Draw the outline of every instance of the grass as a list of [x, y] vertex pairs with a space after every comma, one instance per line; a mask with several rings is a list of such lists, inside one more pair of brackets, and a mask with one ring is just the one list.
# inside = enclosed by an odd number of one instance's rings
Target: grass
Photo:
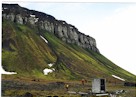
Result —
[[99, 61], [99, 63], [100, 61], [102, 65], [105, 69], [106, 67], [106, 70], [110, 70], [111, 71], [106, 73], [109, 73], [111, 75], [116, 75], [123, 78], [127, 81], [134, 81], [135, 83], [136, 79], [136, 76], [123, 69], [112, 62], [102, 55], [100, 54], [95, 53], [91, 51], [89, 51], [93, 56], [93, 57]]
[[[63, 56], [64, 60], [61, 58], [60, 58], [65, 64], [68, 70], [69, 69], [72, 75], [72, 73], [75, 74], [77, 76], [82, 76], [84, 79], [84, 75], [92, 77], [92, 78], [97, 76], [98, 77], [109, 77], [109, 79], [111, 79], [116, 80], [111, 77], [112, 75], [116, 75], [121, 77], [128, 81], [134, 81], [135, 80], [135, 76], [128, 72], [122, 69], [106, 58], [103, 55], [99, 54], [96, 53], [90, 50], [86, 50], [79, 47], [75, 45], [67, 44], [61, 41], [56, 37], [52, 34], [46, 33], [44, 33], [45, 38], [46, 37], [50, 44], [50, 47], [55, 51], [58, 56], [59, 57]], [[76, 70], [76, 73], [72, 71]], [[93, 75], [91, 74], [93, 71]], [[80, 72], [83, 71], [85, 72]], [[85, 68], [82, 68], [83, 67]], [[131, 80], [130, 79], [131, 77]]]
[[[52, 62], [52, 63], [56, 61], [56, 57], [54, 54], [50, 49], [46, 43], [37, 35], [35, 31], [23, 25], [17, 25], [12, 22], [10, 23], [6, 21], [4, 21], [3, 24], [3, 39], [2, 37], [3, 44], [6, 44], [6, 40], [7, 40], [9, 44], [5, 46], [7, 47], [4, 48], [3, 46], [2, 57], [2, 62], [4, 69], [8, 70], [9, 71], [15, 71], [19, 73], [25, 72], [32, 73], [35, 71], [37, 72], [37, 71], [41, 72], [44, 68], [48, 66], [47, 64]], [[14, 43], [14, 45], [10, 40], [12, 39]], [[14, 50], [15, 51], [8, 50], [9, 48]], [[7, 35], [7, 31], [8, 33], [10, 35]], [[21, 71], [20, 69], [21, 67]]]
[[[18, 78], [30, 81], [35, 79], [38, 80], [38, 79], [48, 81], [46, 80], [63, 81], [67, 80], [70, 81], [78, 81], [82, 79], [86, 79], [91, 81], [94, 78], [106, 78], [108, 82], [111, 82], [124, 83], [112, 77], [112, 75], [115, 75], [120, 77], [130, 82], [135, 82], [136, 78], [136, 76], [126, 71], [119, 67], [102, 55], [97, 53], [90, 50], [84, 49], [73, 44], [68, 44], [62, 41], [53, 34], [43, 30], [38, 30], [37, 28], [33, 28], [29, 27], [29, 26], [16, 24], [12, 22], [4, 20], [2, 24], [2, 40], [3, 44], [2, 53], [2, 65], [5, 70], [10, 71], [14, 71], [18, 73], [19, 74], [13, 76], [12, 78], [10, 75], [9, 79], [18, 79]], [[53, 67], [56, 70], [52, 73], [51, 73], [46, 76], [43, 73], [43, 69], [47, 68], [49, 63], [55, 63]], [[44, 40], [40, 38], [40, 34], [48, 40], [48, 44], [43, 41]], [[12, 91], [7, 91], [6, 94], [10, 94], [9, 92], [15, 92], [11, 90]], [[3, 78], [8, 79], [7, 75]], [[22, 93], [24, 93], [25, 90], [22, 90]]]
[[[84, 84], [83, 86], [80, 80], [73, 81], [67, 80], [54, 80], [44, 79], [38, 78], [40, 79], [35, 79], [35, 81], [29, 77], [25, 78], [27, 77], [18, 76], [18, 79], [14, 79], [17, 78], [9, 75], [2, 75], [2, 80], [5, 81], [3, 80], [11, 81], [12, 84], [7, 83], [2, 89], [7, 87], [8, 86], [12, 86], [12, 89], [10, 88], [7, 89], [2, 92], [3, 94], [3, 96], [17, 96], [23, 95], [28, 92], [34, 95], [34, 97], [41, 96], [57, 96], [62, 97], [60, 96], [69, 97], [70, 95], [76, 97], [80, 97], [80, 95], [78, 94], [75, 95], [67, 93], [66, 89], [65, 88], [65, 84], [69, 84], [69, 91], [74, 91], [78, 93], [79, 92], [87, 92], [91, 91], [91, 80]], [[116, 97], [120, 97], [118, 96], [126, 97], [135, 97], [136, 95], [136, 88], [134, 87], [126, 87], [121, 84], [117, 84], [106, 82], [106, 91], [110, 93], [110, 92], [114, 92], [118, 90], [124, 90], [127, 92], [122, 94], [121, 94]], [[22, 89], [19, 89], [13, 88], [14, 83], [15, 84], [19, 85], [14, 87], [22, 87]], [[65, 83], [63, 84], [57, 85], [58, 82]], [[91, 96], [89, 97], [93, 97], [95, 96]], [[43, 85], [44, 87], [44, 88], [42, 87]], [[16, 76], [18, 75], [13, 75]], [[35, 88], [32, 88], [33, 87]], [[28, 89], [25, 89], [26, 88]]]
[[[42, 70], [48, 66], [47, 64], [51, 63], [55, 63], [54, 67], [56, 70], [53, 74], [49, 74], [49, 76], [53, 78], [64, 79], [76, 79], [100, 77], [110, 77], [108, 78], [112, 80], [111, 75], [115, 75], [123, 78], [128, 81], [132, 81], [136, 80], [134, 75], [122, 69], [113, 63], [102, 55], [97, 53], [90, 50], [84, 49], [73, 44], [67, 44], [59, 39], [52, 33], [48, 33], [47, 31], [41, 30], [34, 28], [33, 29], [27, 26], [23, 25], [15, 24], [15, 23], [4, 20], [3, 24], [3, 39], [2, 37], [3, 44], [6, 44], [5, 39], [6, 41], [7, 39], [9, 44], [8, 46], [6, 45], [6, 50], [3, 46], [2, 57], [2, 63], [4, 68], [9, 71], [15, 71], [21, 74], [22, 76], [22, 73], [25, 74], [28, 72], [28, 75], [43, 76]], [[40, 34], [47, 39], [49, 43], [48, 44], [43, 41], [40, 37]], [[8, 50], [12, 48], [12, 51]]]

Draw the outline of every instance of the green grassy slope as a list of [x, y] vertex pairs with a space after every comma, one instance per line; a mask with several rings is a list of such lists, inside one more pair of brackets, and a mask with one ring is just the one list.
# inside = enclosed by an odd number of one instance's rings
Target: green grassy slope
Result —
[[3, 45], [2, 52], [2, 64], [4, 69], [8, 71], [15, 71], [19, 73], [23, 73], [28, 72], [30, 73], [41, 70], [42, 72], [43, 68], [47, 67], [50, 62], [54, 62], [56, 61], [56, 57], [54, 54], [44, 41], [37, 35], [36, 31], [27, 27], [23, 25], [15, 25], [14, 23], [10, 22], [4, 21], [2, 25], [2, 47]]
[[[32, 75], [36, 75], [44, 77], [47, 77], [43, 75], [43, 69], [47, 67], [49, 63], [56, 63], [52, 66], [56, 69], [55, 70], [54, 72], [49, 74], [48, 77], [49, 77], [53, 79], [71, 79], [69, 80], [76, 79], [74, 80], [85, 78], [85, 79], [98, 77], [101, 78], [106, 78], [111, 81], [112, 81], [116, 80], [111, 76], [114, 75], [118, 76], [128, 81], [134, 81], [136, 80], [136, 76], [135, 76], [128, 72], [117, 66], [102, 55], [94, 52], [90, 50], [86, 50], [75, 45], [67, 44], [59, 39], [51, 33], [33, 28], [23, 25], [19, 25], [12, 22], [6, 21], [4, 20], [2, 24], [2, 41], [3, 45], [2, 52], [2, 64], [4, 69], [8, 71], [15, 71], [19, 74], [24, 74], [25, 76], [25, 73]], [[48, 44], [43, 41], [44, 40], [40, 38], [40, 34], [41, 35], [47, 39], [49, 43]]]
[[[75, 45], [67, 44], [61, 41], [53, 35], [48, 33], [44, 33], [44, 34], [46, 38], [50, 43], [51, 47], [58, 55], [59, 59], [60, 62], [65, 64], [62, 64], [73, 74], [71, 75], [76, 75], [76, 79], [77, 77], [88, 78], [93, 78], [98, 77], [103, 78], [103, 77], [108, 79], [110, 80], [114, 80], [112, 76], [111, 78], [111, 75], [116, 75], [128, 81], [135, 81], [136, 79], [135, 75], [132, 74], [124, 70], [113, 63], [102, 55], [94, 52], [90, 50], [86, 50], [79, 47]], [[59, 64], [55, 64], [58, 65], [59, 67]], [[63, 70], [62, 68], [61, 70]], [[60, 73], [59, 74], [60, 76]]]

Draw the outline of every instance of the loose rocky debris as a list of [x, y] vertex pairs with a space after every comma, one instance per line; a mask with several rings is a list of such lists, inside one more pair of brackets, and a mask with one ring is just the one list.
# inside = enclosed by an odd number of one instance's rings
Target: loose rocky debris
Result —
[[[118, 96], [123, 94], [127, 92], [124, 90], [119, 90], [109, 93], [108, 92], [104, 93], [92, 93], [91, 91], [87, 92], [80, 92], [82, 91], [78, 92], [72, 91], [68, 91], [69, 94], [78, 95], [80, 95], [82, 97], [88, 97], [92, 96], [99, 97], [118, 97]], [[122, 97], [121, 95], [120, 97]]]
[[124, 90], [117, 90], [115, 91], [114, 91], [110, 93], [109, 94], [110, 97], [119, 97], [117, 96], [121, 97], [123, 96], [119, 96], [128, 92]]

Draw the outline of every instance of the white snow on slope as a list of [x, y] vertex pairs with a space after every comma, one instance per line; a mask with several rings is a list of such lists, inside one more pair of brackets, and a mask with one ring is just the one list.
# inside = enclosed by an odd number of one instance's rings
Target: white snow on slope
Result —
[[35, 15], [32, 14], [29, 16], [35, 18]]
[[48, 64], [49, 67], [51, 67], [55, 64], [53, 63]]
[[5, 7], [4, 9], [9, 9]]
[[42, 36], [40, 35], [41, 38], [47, 43], [48, 43], [47, 39], [46, 39]]
[[[51, 73], [56, 70], [54, 68], [50, 68], [49, 70], [49, 68], [45, 68], [43, 71], [44, 75], [48, 75], [48, 73]], [[51, 67], [55, 64], [53, 63], [48, 64], [49, 67]]]
[[18, 74], [15, 72], [9, 72], [5, 71], [2, 67], [0, 71], [1, 71], [1, 74], [8, 74], [6, 75]]
[[124, 79], [119, 77], [115, 75], [112, 75], [112, 77], [113, 77], [120, 80], [125, 81]]
[[47, 68], [43, 70], [44, 75], [48, 75], [48, 73], [52, 73], [53, 71], [54, 70], [50, 69]]

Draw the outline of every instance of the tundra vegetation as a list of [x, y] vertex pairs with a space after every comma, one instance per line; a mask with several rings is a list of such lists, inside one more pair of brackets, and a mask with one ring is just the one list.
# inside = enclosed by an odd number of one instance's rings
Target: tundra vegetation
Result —
[[[75, 27], [71, 25], [66, 23], [67, 22], [57, 20], [51, 16], [46, 14], [34, 11], [29, 10], [21, 7], [15, 4], [15, 5], [6, 4], [1, 6], [3, 6], [2, 29], [2, 66], [5, 71], [11, 72], [15, 72], [18, 74], [10, 75], [2, 75], [2, 96], [23, 96], [27, 95], [40, 96], [71, 96], [66, 90], [65, 85], [68, 84], [69, 86], [69, 91], [84, 92], [88, 92], [92, 90], [91, 85], [92, 79], [97, 78], [106, 78], [106, 87], [107, 87], [106, 91], [111, 92], [118, 90], [124, 90], [126, 91], [123, 97], [135, 97], [136, 95], [135, 93], [136, 91], [135, 87], [125, 86], [124, 85], [125, 82], [136, 83], [136, 76], [123, 69], [112, 62], [101, 54], [96, 46], [96, 42], [95, 39], [89, 36], [85, 35], [78, 31]], [[43, 71], [44, 69], [52, 70], [52, 72], [48, 72], [45, 76]], [[86, 79], [87, 83], [84, 85], [80, 84], [82, 79]], [[30, 15], [34, 13], [41, 17], [32, 18], [35, 16]], [[58, 26], [60, 24], [64, 24], [67, 26], [62, 27]], [[72, 30], [67, 30], [67, 32], [65, 27], [74, 29]], [[43, 23], [43, 18], [47, 21]], [[54, 65], [48, 65], [52, 63]], [[78, 95], [72, 95], [74, 96], [80, 96]], [[56, 29], [54, 30], [50, 28]], [[50, 23], [53, 22], [54, 24]]]

